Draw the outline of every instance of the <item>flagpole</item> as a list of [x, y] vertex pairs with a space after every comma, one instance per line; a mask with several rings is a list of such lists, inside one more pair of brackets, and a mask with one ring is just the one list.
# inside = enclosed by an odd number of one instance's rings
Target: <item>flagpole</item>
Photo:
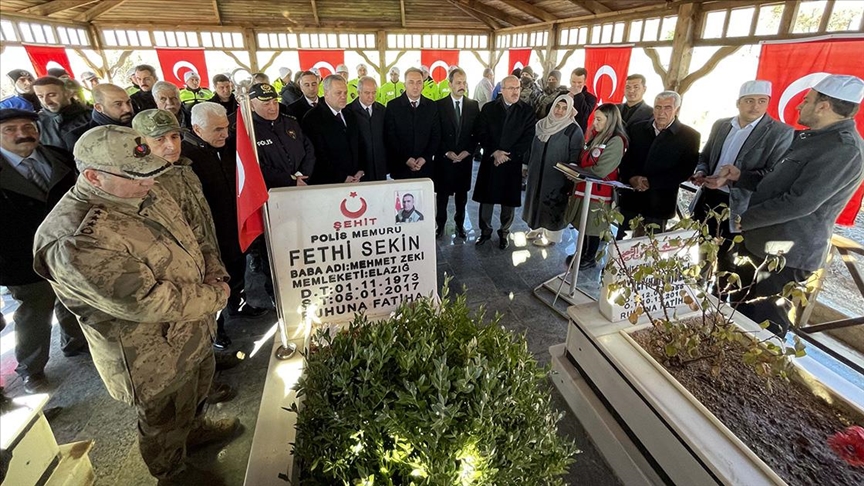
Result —
[[[243, 125], [252, 144], [256, 164], [260, 165], [257, 150], [257, 145], [252, 118], [252, 112], [249, 94], [249, 90], [251, 86], [251, 78], [237, 79], [237, 75], [243, 72], [249, 73], [246, 69], [240, 68], [233, 71], [230, 76], [235, 88], [234, 94], [237, 101], [239, 110], [244, 122]], [[274, 260], [270, 245], [265, 243], [265, 249], [268, 253], [274, 292], [277, 297], [275, 303], [277, 314], [277, 322], [280, 345], [275, 352], [275, 357], [282, 360], [291, 358], [296, 353], [296, 345], [288, 340], [287, 331], [284, 319], [284, 314], [280, 305], [279, 292], [274, 265]], [[269, 238], [269, 203], [264, 204], [265, 240]]]

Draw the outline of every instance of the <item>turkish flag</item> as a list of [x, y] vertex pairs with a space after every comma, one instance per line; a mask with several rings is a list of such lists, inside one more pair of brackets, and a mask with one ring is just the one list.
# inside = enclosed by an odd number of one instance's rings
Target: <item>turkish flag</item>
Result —
[[450, 66], [458, 66], [459, 60], [459, 55], [460, 51], [456, 50], [421, 50], [421, 64], [429, 68], [431, 77], [437, 83], [448, 77]]
[[201, 87], [209, 87], [209, 78], [205, 58], [204, 49], [167, 49], [157, 48], [156, 50], [159, 61], [162, 68], [162, 75], [164, 80], [176, 85], [181, 89], [185, 87], [184, 75], [189, 71], [193, 71], [197, 73], [201, 80]]
[[73, 79], [74, 77], [65, 48], [61, 47], [41, 46], [24, 44], [23, 46], [29, 57], [36, 73], [36, 77], [42, 77], [47, 75], [47, 69], [55, 67], [62, 67]]
[[508, 52], [508, 74], [512, 73], [515, 68], [523, 68], [529, 65], [531, 52], [533, 50], [529, 48], [527, 49], [510, 49]]
[[624, 98], [624, 88], [631, 58], [632, 47], [604, 47], [600, 48], [586, 47], [586, 56], [585, 67], [588, 72], [586, 83], [590, 92], [598, 97], [598, 106], [605, 103], [622, 103]]
[[256, 148], [252, 138], [247, 130], [241, 109], [238, 108], [236, 119], [237, 137], [237, 164], [236, 168], [237, 182], [237, 213], [239, 244], [241, 250], [245, 252], [251, 243], [264, 232], [264, 223], [261, 209], [268, 199], [268, 193], [258, 161]]
[[[861, 52], [864, 52], [864, 39], [834, 39], [820, 41], [785, 43], [763, 43], [761, 50], [757, 72], [757, 79], [772, 81], [772, 92], [767, 113], [773, 117], [798, 129], [804, 129], [802, 125], [797, 124], [798, 116], [796, 109], [810, 89], [829, 74], [848, 74], [864, 78], [864, 65], [861, 61]], [[835, 222], [845, 226], [852, 226], [861, 206], [864, 195], [864, 185], [861, 185]], [[860, 134], [864, 135], [864, 111], [859, 111], [855, 118], [857, 128]]]
[[322, 79], [329, 75], [336, 73], [336, 67], [340, 64], [344, 64], [344, 50], [298, 50], [300, 68], [306, 71], [317, 68]]

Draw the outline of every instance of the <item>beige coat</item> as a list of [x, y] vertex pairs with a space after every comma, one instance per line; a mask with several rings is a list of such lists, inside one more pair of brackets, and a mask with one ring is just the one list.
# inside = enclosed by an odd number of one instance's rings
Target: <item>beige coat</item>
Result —
[[228, 295], [222, 288], [204, 284], [206, 264], [195, 235], [186, 222], [177, 203], [157, 184], [145, 199], [123, 199], [112, 196], [92, 186], [80, 176], [76, 186], [64, 196], [38, 229], [34, 244], [34, 269], [50, 282], [61, 300], [78, 318], [87, 338], [95, 365], [113, 398], [131, 404], [144, 403], [179, 386], [183, 376], [196, 370], [202, 359], [209, 354], [215, 330], [215, 313], [225, 306]]

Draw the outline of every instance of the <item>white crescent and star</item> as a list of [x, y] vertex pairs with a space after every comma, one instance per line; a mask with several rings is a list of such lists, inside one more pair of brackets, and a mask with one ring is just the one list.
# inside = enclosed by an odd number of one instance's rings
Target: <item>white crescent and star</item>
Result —
[[444, 69], [445, 71], [445, 78], [447, 75], [450, 67], [445, 61], [441, 60], [437, 60], [430, 65], [430, 76], [431, 76], [435, 69], [440, 67]]
[[177, 61], [174, 65], [172, 70], [175, 77], [179, 80], [184, 80], [180, 73], [180, 69], [187, 68], [192, 71], [197, 73], [198, 71], [194, 64], [187, 61]]
[[597, 84], [602, 76], [608, 76], [612, 82], [612, 89], [609, 95], [609, 98], [613, 96], [617, 88], [618, 79], [617, 78], [617, 74], [611, 66], [607, 65], [602, 65], [596, 72], [594, 76], [593, 85], [595, 95], [597, 96], [601, 105], [604, 101], [597, 88]]
[[320, 70], [325, 69], [329, 70], [328, 74], [321, 73], [323, 79], [327, 75], [334, 74], [336, 73], [335, 69], [332, 64], [326, 61], [318, 61], [311, 67], [314, 69], [316, 68]]
[[790, 101], [798, 94], [813, 87], [823, 79], [829, 75], [829, 73], [819, 72], [806, 75], [797, 79], [788, 85], [779, 99], [778, 106], [778, 113], [780, 121], [786, 123], [785, 116], [785, 111]]
[[513, 66], [513, 70], [512, 68], [511, 71], [518, 68], [519, 69], [523, 69], [524, 67], [523, 63], [520, 61], [516, 61]]
[[240, 157], [239, 153], [238, 153], [236, 162], [237, 166], [237, 185], [238, 189], [237, 192], [238, 198], [242, 194], [245, 183], [245, 171], [244, 166]]

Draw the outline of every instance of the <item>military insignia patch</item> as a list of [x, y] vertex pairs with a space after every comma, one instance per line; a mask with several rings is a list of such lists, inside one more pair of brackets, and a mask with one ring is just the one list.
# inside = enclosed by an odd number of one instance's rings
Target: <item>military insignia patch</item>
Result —
[[292, 130], [287, 130], [287, 135], [289, 135], [292, 139], [296, 139], [297, 138], [295, 130], [291, 129]]

